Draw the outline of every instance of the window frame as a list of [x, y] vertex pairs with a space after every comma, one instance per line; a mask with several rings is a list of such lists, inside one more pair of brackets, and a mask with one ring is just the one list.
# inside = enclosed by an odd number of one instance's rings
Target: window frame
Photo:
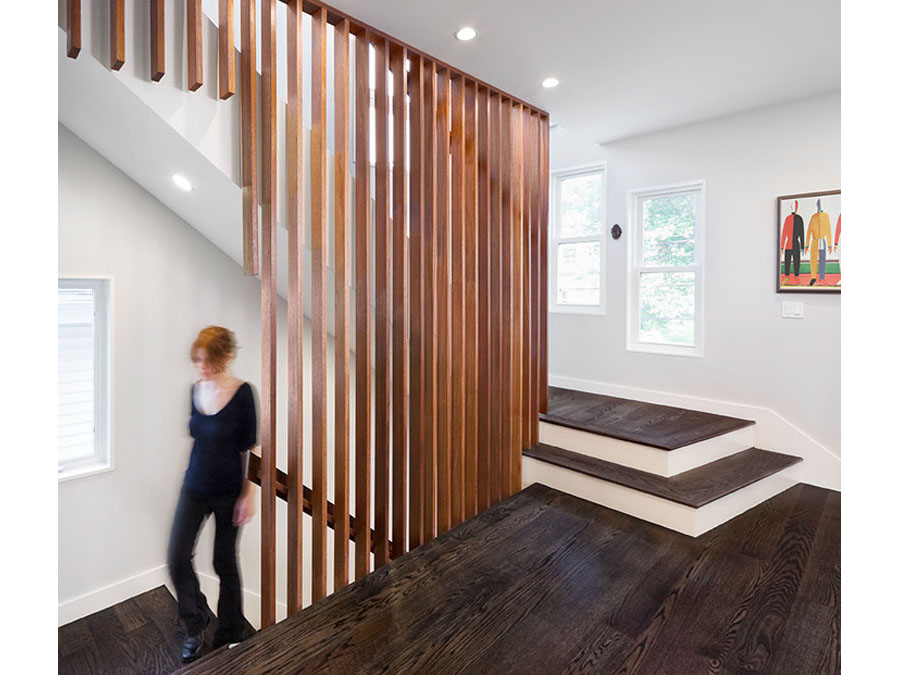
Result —
[[[704, 290], [706, 201], [706, 186], [704, 178], [627, 191], [628, 219], [631, 236], [627, 237], [626, 351], [698, 358], [704, 357], [705, 318], [705, 294]], [[670, 273], [690, 272], [695, 274], [694, 325], [694, 344], [690, 346], [640, 341], [640, 275], [647, 272]], [[697, 219], [695, 223], [695, 263], [690, 266], [646, 266], [642, 265], [643, 241], [642, 216], [644, 200], [692, 192], [697, 193]]]
[[[549, 298], [548, 309], [550, 313], [604, 316], [607, 312], [607, 238], [606, 234], [607, 212], [607, 162], [603, 161], [556, 171], [551, 174], [551, 205], [548, 252], [549, 284]], [[558, 253], [560, 245], [591, 242], [599, 242], [600, 250], [599, 304], [594, 305], [562, 304], [558, 303]], [[562, 238], [558, 236], [558, 227], [561, 221], [561, 184], [564, 179], [596, 173], [601, 173], [601, 204], [600, 233], [597, 235]]]
[[114, 470], [112, 441], [113, 435], [113, 399], [112, 395], [114, 278], [110, 276], [79, 275], [58, 277], [58, 288], [91, 288], [94, 292], [95, 329], [94, 334], [94, 453], [91, 457], [70, 461], [60, 465], [57, 454], [58, 478], [59, 483]]

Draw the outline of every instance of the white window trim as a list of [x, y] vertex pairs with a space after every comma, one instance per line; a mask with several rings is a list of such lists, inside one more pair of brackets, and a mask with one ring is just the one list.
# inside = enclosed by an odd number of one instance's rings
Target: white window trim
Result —
[[[549, 231], [548, 261], [549, 275], [549, 313], [604, 316], [607, 310], [607, 238], [606, 233], [607, 211], [607, 162], [604, 161], [583, 166], [573, 167], [555, 172], [551, 174], [551, 221]], [[558, 248], [560, 244], [580, 243], [599, 241], [601, 266], [600, 275], [600, 303], [595, 305], [558, 304], [557, 283]], [[601, 231], [599, 235], [579, 237], [557, 238], [557, 225], [560, 221], [560, 186], [561, 180], [569, 177], [593, 173], [602, 172], [602, 196]]]
[[105, 358], [100, 360], [105, 371], [105, 386], [95, 388], [95, 410], [105, 410], [105, 419], [100, 424], [104, 437], [102, 451], [93, 457], [75, 462], [69, 462], [62, 471], [58, 471], [58, 484], [98, 474], [114, 471], [113, 435], [114, 429], [114, 408], [112, 391], [114, 331], [115, 281], [114, 276], [102, 275], [65, 275], [58, 278], [58, 287], [77, 287], [89, 284], [95, 287], [102, 288], [98, 281], [108, 281], [105, 300], [107, 307], [105, 330], [100, 331], [102, 340], [95, 342], [95, 354], [102, 354], [105, 347]]
[[[697, 358], [704, 358], [705, 316], [705, 287], [704, 280], [706, 204], [706, 185], [703, 179], [694, 180], [628, 191], [628, 230], [631, 235], [627, 237], [627, 291], [626, 314], [626, 351]], [[653, 196], [661, 196], [699, 190], [698, 217], [695, 229], [696, 242], [694, 271], [695, 275], [695, 344], [691, 347], [639, 341], [639, 292], [640, 272], [649, 270], [661, 272], [672, 271], [685, 271], [682, 267], [675, 268], [661, 267], [645, 268], [639, 265], [637, 258], [642, 246], [639, 207], [641, 200]]]

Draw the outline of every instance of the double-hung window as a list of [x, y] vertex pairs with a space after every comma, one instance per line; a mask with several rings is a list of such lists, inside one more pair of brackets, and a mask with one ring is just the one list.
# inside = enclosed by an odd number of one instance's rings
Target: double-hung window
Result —
[[106, 279], [58, 279], [58, 475], [61, 480], [110, 468], [110, 352], [109, 347], [110, 309], [110, 281]]
[[703, 340], [703, 230], [705, 190], [703, 180], [629, 193], [630, 216], [629, 259], [627, 341], [629, 350], [688, 356], [702, 356]]
[[606, 274], [605, 205], [605, 164], [588, 168], [554, 174], [552, 189], [553, 205], [550, 250], [550, 311], [595, 314], [604, 314], [606, 306], [605, 280]]

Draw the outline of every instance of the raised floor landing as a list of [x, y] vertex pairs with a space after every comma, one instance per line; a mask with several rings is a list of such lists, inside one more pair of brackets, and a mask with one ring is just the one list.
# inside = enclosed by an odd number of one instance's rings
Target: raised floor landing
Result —
[[189, 667], [184, 672], [222, 675], [242, 673], [695, 673], [699, 672], [838, 673], [840, 668], [840, 493], [804, 485], [795, 487], [696, 539], [685, 536], [540, 485], [535, 485], [307, 609], [227, 651], [217, 652]]
[[674, 450], [744, 428], [755, 423], [754, 421], [697, 411], [549, 386], [547, 413], [540, 416], [542, 421], [667, 450]]

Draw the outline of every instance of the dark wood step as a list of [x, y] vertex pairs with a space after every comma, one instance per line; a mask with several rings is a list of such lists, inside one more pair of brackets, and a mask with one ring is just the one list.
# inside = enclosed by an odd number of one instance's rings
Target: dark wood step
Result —
[[549, 386], [547, 413], [540, 416], [542, 421], [666, 450], [673, 450], [732, 432], [754, 424], [754, 420], [747, 420], [715, 414]]
[[802, 458], [755, 448], [751, 448], [672, 477], [665, 477], [631, 468], [546, 444], [538, 444], [532, 448], [522, 452], [525, 456], [660, 497], [687, 506], [698, 508], [774, 474], [802, 460]]

